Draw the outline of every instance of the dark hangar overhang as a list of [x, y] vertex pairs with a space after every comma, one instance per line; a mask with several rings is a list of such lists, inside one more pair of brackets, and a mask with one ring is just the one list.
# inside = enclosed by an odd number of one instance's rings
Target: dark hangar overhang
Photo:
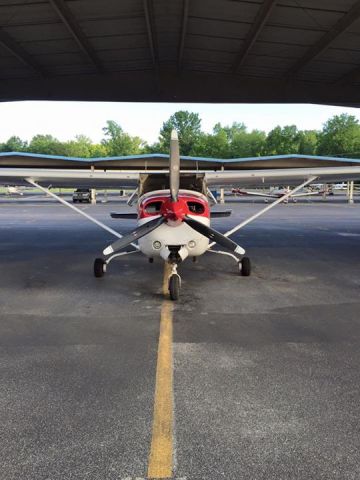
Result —
[[2, 0], [0, 4], [0, 101], [33, 99], [54, 100], [215, 102], [280, 102], [319, 103], [360, 106], [360, 1], [350, 0], [92, 0]]

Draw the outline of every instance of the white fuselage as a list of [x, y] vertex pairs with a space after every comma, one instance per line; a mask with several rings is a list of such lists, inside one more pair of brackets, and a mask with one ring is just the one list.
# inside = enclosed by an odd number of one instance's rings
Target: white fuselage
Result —
[[[169, 221], [161, 225], [153, 231], [138, 240], [140, 251], [149, 257], [157, 257], [168, 258], [169, 252], [169, 246], [173, 247], [177, 246], [180, 247], [180, 255], [183, 260], [188, 256], [192, 257], [202, 255], [208, 249], [209, 243], [208, 238], [197, 232], [184, 222], [180, 221], [173, 222]], [[180, 190], [179, 195], [186, 194], [190, 195], [195, 198], [199, 198], [203, 201], [207, 201], [206, 197], [198, 192], [185, 190]], [[200, 215], [192, 215], [189, 212], [188, 216], [208, 226], [210, 225], [210, 221], [209, 217]], [[139, 200], [139, 205], [148, 197], [158, 194], [160, 196], [168, 193], [168, 191], [159, 191], [157, 192], [152, 192], [143, 196]], [[138, 219], [138, 225], [142, 225], [157, 218], [157, 216], [152, 216]]]

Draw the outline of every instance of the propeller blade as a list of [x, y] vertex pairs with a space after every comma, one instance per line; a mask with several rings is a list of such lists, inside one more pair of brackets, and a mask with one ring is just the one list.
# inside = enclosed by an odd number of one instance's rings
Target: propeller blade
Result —
[[227, 217], [231, 216], [232, 212], [232, 210], [213, 210], [211, 211], [210, 212], [210, 217], [213, 218], [218, 218]]
[[142, 225], [129, 234], [121, 238], [115, 242], [104, 249], [103, 252], [104, 255], [109, 255], [118, 251], [122, 249], [130, 244], [134, 241], [139, 239], [151, 232], [157, 228], [167, 220], [163, 217], [157, 217], [157, 218], [146, 223]]
[[242, 255], [245, 253], [245, 250], [230, 239], [219, 232], [202, 223], [187, 216], [183, 219], [189, 226], [199, 233], [203, 235], [213, 241], [214, 241], [223, 247], [235, 253]]
[[120, 212], [122, 213], [111, 212], [110, 214], [111, 218], [118, 219], [116, 218], [125, 219], [136, 219], [138, 218], [138, 214], [135, 212]]
[[170, 165], [169, 169], [170, 189], [171, 198], [174, 203], [178, 200], [178, 196], [180, 181], [180, 161], [179, 144], [178, 135], [176, 130], [172, 130], [171, 134], [170, 147]]

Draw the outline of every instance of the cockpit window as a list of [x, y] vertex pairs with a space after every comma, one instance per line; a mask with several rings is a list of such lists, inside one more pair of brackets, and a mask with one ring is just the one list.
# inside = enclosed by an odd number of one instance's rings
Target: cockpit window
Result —
[[192, 201], [191, 202], [187, 202], [188, 207], [190, 212], [197, 214], [203, 214], [205, 210], [204, 206], [201, 203]]
[[160, 213], [161, 207], [163, 202], [161, 201], [153, 201], [155, 202], [151, 202], [146, 205], [145, 210], [147, 214], [153, 214]]

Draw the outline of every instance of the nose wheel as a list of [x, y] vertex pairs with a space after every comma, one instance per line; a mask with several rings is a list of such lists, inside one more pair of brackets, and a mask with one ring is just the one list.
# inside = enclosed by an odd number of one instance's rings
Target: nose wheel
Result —
[[180, 275], [177, 272], [177, 263], [176, 265], [175, 263], [171, 265], [172, 269], [172, 271], [169, 277], [168, 282], [168, 287], [170, 299], [174, 301], [178, 300], [180, 295], [181, 279]]
[[170, 276], [169, 281], [169, 293], [171, 300], [175, 301], [179, 299], [180, 291], [180, 278], [178, 274], [174, 274]]

